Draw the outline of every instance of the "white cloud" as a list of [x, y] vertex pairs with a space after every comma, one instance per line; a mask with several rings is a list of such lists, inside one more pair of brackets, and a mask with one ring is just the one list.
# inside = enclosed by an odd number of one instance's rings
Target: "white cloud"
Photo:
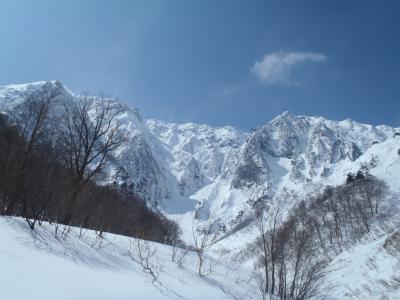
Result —
[[263, 57], [262, 61], [257, 61], [254, 65], [251, 70], [263, 83], [274, 85], [275, 84], [289, 84], [293, 83], [292, 73], [295, 68], [301, 64], [309, 62], [316, 63], [320, 63], [326, 61], [327, 57], [323, 54], [311, 52], [283, 52], [279, 52], [267, 54]]

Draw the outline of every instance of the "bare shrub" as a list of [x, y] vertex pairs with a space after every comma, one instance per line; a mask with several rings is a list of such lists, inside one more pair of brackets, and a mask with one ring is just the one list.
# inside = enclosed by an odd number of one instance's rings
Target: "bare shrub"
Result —
[[193, 215], [192, 233], [194, 246], [193, 250], [196, 254], [198, 259], [198, 273], [201, 277], [205, 276], [210, 275], [212, 271], [211, 264], [211, 258], [208, 259], [209, 265], [207, 269], [205, 264], [207, 260], [206, 254], [206, 250], [212, 245], [215, 240], [216, 236], [215, 234], [212, 234], [212, 218], [210, 217], [205, 225], [201, 226], [195, 226], [196, 214]]
[[155, 256], [157, 251], [154, 245], [150, 242], [146, 240], [136, 239], [130, 241], [130, 248], [128, 254], [133, 260], [141, 265], [143, 271], [148, 274], [152, 275], [152, 281], [153, 283], [159, 279], [159, 273], [162, 269], [162, 265], [157, 264], [155, 261]]
[[186, 261], [187, 253], [188, 255], [188, 250], [185, 248], [177, 248], [176, 260], [178, 267], [178, 268], [183, 269], [185, 265]]

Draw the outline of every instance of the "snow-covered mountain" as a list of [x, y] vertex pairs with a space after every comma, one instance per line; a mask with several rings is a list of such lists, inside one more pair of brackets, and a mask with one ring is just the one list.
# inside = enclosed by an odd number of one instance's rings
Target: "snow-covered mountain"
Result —
[[[145, 199], [152, 205], [160, 207], [165, 213], [183, 219], [182, 215], [197, 209], [204, 218], [213, 217], [226, 229], [235, 225], [248, 204], [261, 198], [271, 199], [284, 189], [303, 190], [337, 176], [334, 169], [342, 162], [353, 162], [374, 145], [392, 139], [397, 129], [386, 126], [373, 126], [358, 123], [349, 119], [342, 121], [333, 121], [318, 117], [298, 116], [285, 112], [252, 132], [244, 132], [229, 126], [219, 128], [191, 123], [177, 124], [142, 118], [137, 108], [126, 106], [126, 110], [118, 118], [123, 125], [122, 129], [129, 133], [130, 142], [116, 153], [113, 165], [110, 169], [107, 180], [127, 187]], [[68, 101], [76, 101], [77, 97], [58, 81], [7, 85], [0, 87], [0, 111], [10, 112], [29, 94], [45, 85], [50, 86], [61, 86], [63, 90], [62, 97]]]
[[[262, 199], [271, 205], [280, 201], [286, 211], [300, 199], [323, 190], [328, 185], [338, 185], [344, 183], [349, 172], [356, 173], [362, 166], [368, 166], [372, 175], [384, 180], [389, 185], [389, 192], [385, 204], [387, 211], [398, 212], [400, 207], [400, 128], [393, 128], [385, 125], [375, 126], [359, 123], [352, 120], [334, 121], [320, 117], [298, 116], [285, 112], [251, 132], [245, 132], [229, 126], [216, 128], [211, 126], [191, 123], [179, 124], [150, 119], [143, 119], [138, 109], [124, 104], [126, 110], [118, 116], [121, 127], [129, 136], [129, 142], [113, 154], [114, 158], [107, 171], [105, 182], [114, 183], [131, 190], [180, 224], [183, 230], [183, 238], [190, 243], [192, 238], [193, 215], [199, 223], [211, 219], [219, 239], [210, 252], [216, 255], [223, 253], [229, 258], [238, 254], [247, 244], [256, 238], [256, 232], [246, 227], [246, 218], [253, 202]], [[386, 241], [399, 228], [398, 215], [394, 214], [384, 225], [384, 231], [379, 227], [352, 249], [347, 249], [332, 261], [329, 267], [333, 269], [327, 279], [327, 284], [346, 286], [346, 290], [340, 288], [328, 293], [334, 299], [341, 299], [347, 294], [349, 298], [376, 297], [362, 286], [370, 287], [371, 277], [389, 282], [400, 262], [385, 250]], [[43, 87], [61, 87], [63, 91], [60, 97], [66, 103], [80, 100], [58, 81], [3, 86], [0, 89], [0, 112], [10, 113], [32, 92]], [[372, 259], [368, 262], [378, 267], [361, 267], [364, 260], [360, 260], [360, 268], [352, 270], [360, 282], [359, 287], [351, 286], [346, 283], [348, 275], [338, 270], [338, 266], [357, 258], [359, 252], [366, 253]], [[377, 271], [381, 261], [385, 263], [395, 261], [386, 270], [384, 275]], [[391, 293], [388, 287], [378, 286], [379, 289], [386, 289], [383, 294]], [[348, 263], [344, 268], [350, 268]]]

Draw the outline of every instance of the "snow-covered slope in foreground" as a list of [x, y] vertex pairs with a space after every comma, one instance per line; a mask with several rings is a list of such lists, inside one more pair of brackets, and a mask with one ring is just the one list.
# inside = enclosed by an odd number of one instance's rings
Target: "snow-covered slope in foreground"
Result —
[[327, 276], [320, 294], [316, 299], [392, 299], [390, 300], [400, 299], [400, 230], [390, 234], [381, 233], [379, 236], [373, 236], [365, 237], [361, 243], [343, 252], [334, 259], [329, 266]]
[[171, 261], [172, 247], [158, 244], [152, 244], [157, 250], [155, 257], [151, 262], [159, 267], [159, 278], [156, 282], [152, 282], [152, 277], [142, 271], [141, 266], [130, 258], [127, 254], [130, 249], [130, 238], [105, 233], [104, 238], [98, 238], [93, 231], [88, 231], [80, 238], [78, 229], [73, 228], [66, 239], [54, 237], [54, 225], [44, 224], [31, 232], [23, 219], [0, 217], [0, 273], [1, 299], [17, 300], [32, 299], [51, 300], [55, 299], [76, 300], [93, 300], [110, 299], [119, 300], [138, 299], [142, 300], [173, 299], [253, 299], [252, 295], [247, 291], [246, 283], [240, 280], [240, 275], [245, 279], [246, 270], [234, 270], [214, 261], [212, 275], [203, 280], [196, 273], [195, 255], [188, 253], [185, 261], [184, 268], [178, 268], [177, 264]]

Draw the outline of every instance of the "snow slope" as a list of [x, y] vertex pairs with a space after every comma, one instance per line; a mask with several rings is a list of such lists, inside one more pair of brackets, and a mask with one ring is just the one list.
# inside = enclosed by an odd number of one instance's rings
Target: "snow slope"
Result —
[[322, 288], [323, 291], [316, 299], [400, 299], [400, 252], [392, 253], [385, 248], [385, 243], [392, 234], [381, 234], [377, 236], [371, 236], [365, 237], [361, 243], [339, 254], [331, 263], [328, 267], [329, 272]]
[[132, 260], [127, 254], [130, 248], [130, 238], [109, 234], [105, 234], [104, 238], [98, 238], [94, 232], [86, 231], [83, 237], [79, 237], [79, 230], [74, 227], [66, 239], [54, 238], [54, 225], [44, 224], [31, 231], [21, 218], [0, 217], [0, 267], [1, 299], [19, 300], [26, 299], [40, 299], [44, 300], [63, 299], [90, 300], [113, 299], [117, 300], [134, 299], [152, 300], [166, 299], [253, 299], [254, 296], [240, 277], [245, 277], [246, 269], [238, 271], [221, 264], [214, 263], [213, 273], [205, 279], [200, 278], [196, 272], [196, 263], [194, 253], [188, 253], [184, 269], [178, 268], [176, 263], [171, 262], [172, 247], [159, 244], [152, 244], [157, 248], [156, 256], [153, 262], [162, 268], [159, 278], [156, 282], [152, 283], [152, 278], [141, 270], [140, 265]]

